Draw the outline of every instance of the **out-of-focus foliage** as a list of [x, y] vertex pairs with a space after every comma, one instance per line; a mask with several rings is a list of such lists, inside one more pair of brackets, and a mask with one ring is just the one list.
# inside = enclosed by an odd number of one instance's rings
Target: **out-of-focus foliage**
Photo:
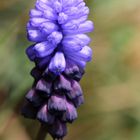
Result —
[[[93, 61], [87, 65], [86, 73], [81, 83], [85, 94], [85, 103], [79, 110], [79, 117], [77, 121], [69, 127], [69, 135], [64, 139], [69, 140], [126, 140], [140, 140], [140, 62], [140, 0], [86, 0], [87, 5], [90, 7], [90, 19], [94, 21], [95, 27], [95, 32], [90, 34], [93, 40], [90, 46], [93, 48], [94, 52]], [[26, 38], [26, 23], [28, 20], [28, 13], [30, 9], [35, 1], [31, 0], [24, 0], [20, 1], [16, 0], [0, 0], [0, 125], [0, 140], [30, 140], [34, 138], [38, 128], [38, 124], [34, 121], [28, 120], [21, 117], [19, 111], [25, 94], [29, 87], [31, 87], [33, 80], [29, 73], [31, 69], [34, 65], [30, 62], [25, 54], [26, 47], [30, 45]], [[52, 138], [48, 137], [48, 140]]]

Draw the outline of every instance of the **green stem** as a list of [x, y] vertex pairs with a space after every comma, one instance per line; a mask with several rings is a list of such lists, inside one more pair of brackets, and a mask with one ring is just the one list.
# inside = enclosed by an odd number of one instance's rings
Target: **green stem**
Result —
[[47, 135], [47, 126], [43, 124], [41, 124], [39, 131], [37, 135], [36, 140], [45, 140], [45, 139]]

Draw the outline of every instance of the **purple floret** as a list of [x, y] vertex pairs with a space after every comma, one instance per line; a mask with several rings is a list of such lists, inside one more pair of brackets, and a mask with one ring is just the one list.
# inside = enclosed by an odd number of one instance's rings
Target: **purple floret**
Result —
[[83, 0], [37, 0], [36, 4], [34, 9], [31, 9], [29, 22], [27, 24], [27, 36], [29, 40], [34, 44], [26, 49], [26, 53], [30, 60], [34, 62], [35, 66], [31, 72], [31, 74], [35, 80], [33, 85], [31, 89], [26, 96], [26, 105], [23, 106], [22, 113], [27, 118], [37, 119], [48, 126], [48, 131], [53, 138], [62, 138], [66, 135], [67, 131], [67, 122], [71, 123], [78, 117], [76, 108], [83, 104], [84, 100], [83, 93], [79, 83], [84, 73], [84, 70], [87, 62], [91, 61], [92, 57], [92, 49], [88, 46], [91, 40], [85, 33], [89, 33], [94, 29], [92, 21], [88, 20], [89, 9]]

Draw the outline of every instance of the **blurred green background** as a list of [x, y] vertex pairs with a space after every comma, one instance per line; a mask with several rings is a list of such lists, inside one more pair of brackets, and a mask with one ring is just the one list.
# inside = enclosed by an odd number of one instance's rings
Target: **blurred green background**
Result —
[[[134, 140], [140, 140], [140, 0], [85, 0], [90, 9], [90, 19], [94, 21], [95, 28], [94, 32], [89, 35], [92, 37], [92, 42], [90, 46], [92, 47], [94, 51], [93, 60], [87, 66], [86, 73], [81, 82], [85, 96], [85, 104], [78, 109], [79, 117], [73, 125], [69, 125], [69, 132], [65, 140]], [[39, 126], [38, 122], [26, 119], [20, 116], [19, 110], [21, 108], [24, 96], [27, 91], [32, 85], [33, 79], [29, 74], [30, 71], [34, 64], [30, 62], [25, 54], [25, 50], [30, 44], [27, 40], [25, 27], [29, 17], [28, 16], [29, 9], [33, 6], [35, 1], [31, 0], [0, 0], [0, 140], [31, 140], [35, 138]], [[50, 135], [47, 140], [51, 140]]]

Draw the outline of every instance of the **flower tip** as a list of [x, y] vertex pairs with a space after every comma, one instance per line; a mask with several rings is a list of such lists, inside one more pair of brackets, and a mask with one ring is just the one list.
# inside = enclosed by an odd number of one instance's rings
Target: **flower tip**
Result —
[[52, 59], [49, 65], [49, 70], [53, 72], [57, 75], [58, 75], [64, 71], [66, 66], [66, 63], [64, 55], [62, 52], [57, 52]]

